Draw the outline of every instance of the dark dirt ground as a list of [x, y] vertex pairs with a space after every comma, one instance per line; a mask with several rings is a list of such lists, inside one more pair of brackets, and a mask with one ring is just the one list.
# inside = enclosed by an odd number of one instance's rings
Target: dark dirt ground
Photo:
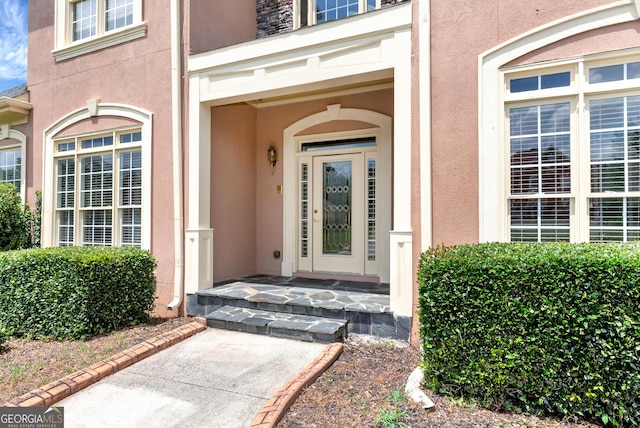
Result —
[[14, 339], [5, 342], [0, 348], [0, 405], [16, 397], [68, 375], [127, 349], [146, 340], [172, 330], [194, 320], [185, 318], [175, 318], [173, 319], [153, 319], [147, 324], [135, 326], [86, 340], [69, 341]]
[[343, 353], [325, 373], [301, 394], [278, 425], [278, 428], [371, 427], [385, 427], [400, 426], [417, 428], [438, 427], [492, 427], [598, 427], [584, 421], [564, 421], [533, 416], [494, 412], [424, 391], [436, 405], [432, 410], [425, 410], [405, 399], [398, 402], [398, 413], [406, 412], [398, 419], [399, 424], [392, 419], [385, 424], [377, 422], [380, 413], [393, 416], [396, 409], [390, 397], [404, 392], [408, 377], [419, 364], [419, 355], [416, 349], [408, 346], [398, 347], [388, 340], [375, 343], [352, 336], [345, 343]]
[[[345, 343], [344, 351], [334, 364], [300, 395], [279, 424], [278, 428], [366, 427], [485, 427], [598, 427], [583, 421], [563, 421], [532, 416], [494, 412], [425, 391], [437, 407], [427, 411], [400, 397], [396, 408], [389, 397], [403, 393], [409, 375], [420, 364], [417, 350], [404, 344], [390, 341], [373, 341], [365, 336], [352, 335]], [[10, 340], [0, 347], [0, 404], [104, 359], [146, 340], [193, 321], [187, 318], [154, 319], [148, 324], [131, 327], [84, 341], [54, 341]], [[393, 416], [396, 409], [401, 416], [398, 421], [376, 422], [380, 415]]]

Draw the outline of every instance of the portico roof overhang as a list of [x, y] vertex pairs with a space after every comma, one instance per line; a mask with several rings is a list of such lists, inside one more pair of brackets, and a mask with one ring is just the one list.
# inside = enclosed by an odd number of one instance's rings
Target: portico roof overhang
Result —
[[192, 86], [197, 83], [199, 102], [217, 105], [275, 98], [354, 86], [362, 88], [363, 82], [379, 83], [394, 78], [394, 70], [404, 49], [410, 54], [411, 7], [408, 3], [401, 5], [279, 35], [256, 40], [190, 56], [188, 66]]

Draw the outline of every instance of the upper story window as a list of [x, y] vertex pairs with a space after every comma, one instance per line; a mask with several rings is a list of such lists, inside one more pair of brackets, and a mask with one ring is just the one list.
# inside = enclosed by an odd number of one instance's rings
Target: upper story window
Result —
[[58, 61], [72, 58], [79, 55], [101, 49], [141, 37], [146, 34], [146, 26], [142, 19], [142, 0], [56, 0], [55, 41], [54, 57]]
[[134, 7], [134, 0], [108, 0], [104, 1], [96, 0], [81, 0], [71, 4], [72, 22], [72, 40], [75, 41], [94, 36], [99, 32], [106, 32], [127, 26], [133, 24]]
[[313, 25], [344, 18], [354, 15], [381, 8], [381, 0], [298, 0], [299, 12], [298, 16], [299, 22], [298, 27]]
[[640, 240], [640, 62], [611, 59], [601, 60], [577, 59], [559, 67], [540, 68], [531, 72], [505, 73], [505, 149], [510, 163], [506, 166], [505, 183], [508, 219], [505, 223], [510, 241], [540, 242], [549, 241], [594, 242], [624, 242]]

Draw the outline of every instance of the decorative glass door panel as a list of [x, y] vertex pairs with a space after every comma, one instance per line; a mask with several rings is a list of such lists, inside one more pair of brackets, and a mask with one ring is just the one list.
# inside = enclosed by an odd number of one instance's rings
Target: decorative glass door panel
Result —
[[352, 255], [352, 227], [351, 223], [352, 209], [352, 191], [353, 171], [352, 160], [333, 162], [323, 162], [322, 166], [323, 178], [323, 245], [322, 250], [324, 254]]
[[362, 154], [313, 156], [313, 205], [312, 214], [313, 267], [313, 271], [340, 272], [362, 274], [364, 269], [364, 177], [362, 163]]

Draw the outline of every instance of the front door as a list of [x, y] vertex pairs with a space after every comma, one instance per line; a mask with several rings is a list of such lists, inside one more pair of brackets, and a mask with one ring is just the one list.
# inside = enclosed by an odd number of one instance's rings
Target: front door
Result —
[[365, 274], [364, 254], [365, 250], [365, 178], [363, 168], [363, 153], [358, 153], [323, 155], [313, 156], [312, 193], [311, 215], [312, 221], [311, 230], [313, 272], [334, 272], [356, 274]]

